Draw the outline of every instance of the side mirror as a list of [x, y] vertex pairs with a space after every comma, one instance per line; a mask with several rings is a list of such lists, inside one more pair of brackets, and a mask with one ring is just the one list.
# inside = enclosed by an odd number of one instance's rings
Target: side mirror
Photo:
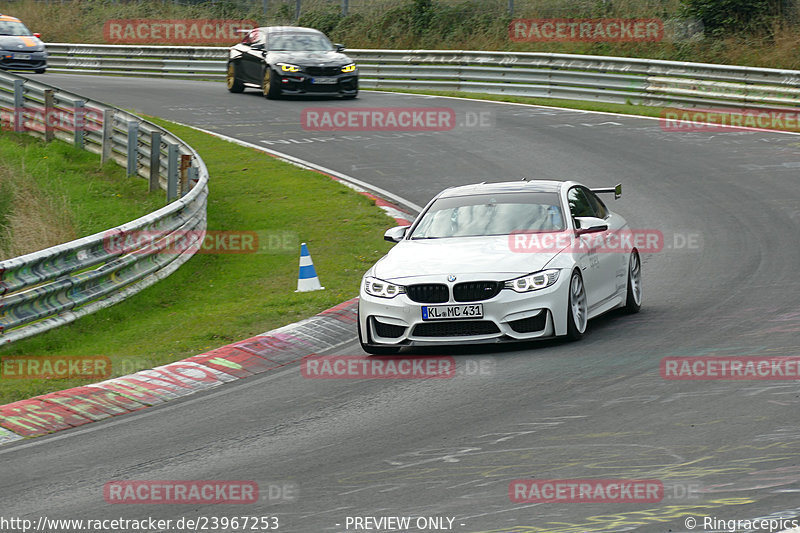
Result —
[[333, 45], [335, 48], [336, 52], [341, 52], [345, 50], [345, 46], [343, 44], [335, 43]]
[[594, 233], [606, 231], [608, 230], [608, 224], [602, 219], [595, 217], [575, 217], [576, 229], [579, 234]]
[[401, 226], [397, 227], [391, 228], [385, 232], [384, 236], [384, 240], [391, 242], [400, 242], [404, 237], [406, 233], [410, 226]]

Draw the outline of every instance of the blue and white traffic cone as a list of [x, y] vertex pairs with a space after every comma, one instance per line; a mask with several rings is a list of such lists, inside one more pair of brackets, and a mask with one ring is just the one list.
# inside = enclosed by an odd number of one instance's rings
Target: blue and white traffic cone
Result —
[[301, 253], [299, 265], [299, 273], [297, 290], [294, 292], [304, 292], [325, 289], [321, 285], [317, 275], [310, 255], [306, 243], [301, 243]]

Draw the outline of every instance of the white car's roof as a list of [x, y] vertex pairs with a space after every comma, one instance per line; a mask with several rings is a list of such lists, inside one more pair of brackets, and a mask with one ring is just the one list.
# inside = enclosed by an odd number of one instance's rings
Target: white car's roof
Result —
[[440, 197], [447, 197], [464, 196], [480, 194], [505, 193], [536, 192], [558, 192], [563, 185], [568, 182], [551, 180], [535, 180], [525, 181], [521, 181], [492, 183], [481, 183], [455, 187], [447, 189], [441, 193]]

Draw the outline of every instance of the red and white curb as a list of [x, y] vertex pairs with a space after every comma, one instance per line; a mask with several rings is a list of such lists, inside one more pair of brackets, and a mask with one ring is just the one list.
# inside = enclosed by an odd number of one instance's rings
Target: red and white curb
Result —
[[139, 410], [240, 379], [279, 368], [321, 351], [352, 341], [357, 317], [357, 297], [307, 319], [275, 330], [170, 364], [97, 383], [56, 392], [0, 406], [0, 444], [5, 444], [27, 437], [36, 437]]

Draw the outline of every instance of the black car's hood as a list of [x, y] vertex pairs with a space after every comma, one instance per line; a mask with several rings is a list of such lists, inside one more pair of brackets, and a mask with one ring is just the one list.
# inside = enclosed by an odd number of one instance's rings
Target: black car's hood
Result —
[[0, 35], [0, 50], [23, 52], [31, 52], [43, 50], [43, 44], [41, 40], [33, 36], [12, 36]]
[[270, 51], [268, 55], [268, 60], [272, 65], [276, 62], [284, 62], [294, 64], [301, 66], [337, 66], [352, 63], [352, 60], [346, 55], [342, 53], [333, 51]]

